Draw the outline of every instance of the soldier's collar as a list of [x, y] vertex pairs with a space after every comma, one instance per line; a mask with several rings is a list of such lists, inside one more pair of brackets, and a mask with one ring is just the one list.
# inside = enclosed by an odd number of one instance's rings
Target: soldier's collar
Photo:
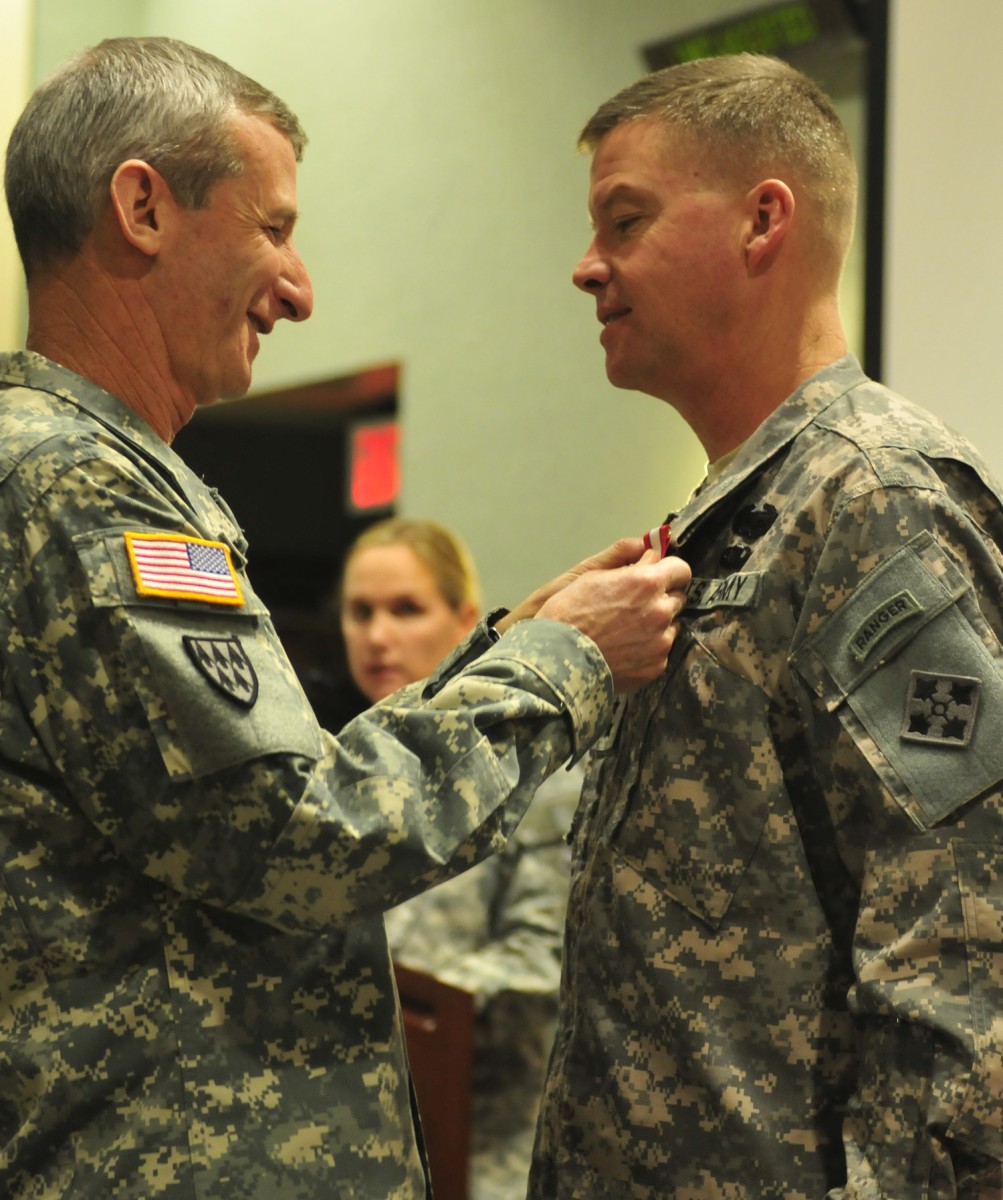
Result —
[[720, 470], [711, 470], [707, 478], [679, 513], [672, 515], [672, 540], [682, 548], [694, 532], [718, 506], [765, 469], [769, 462], [788, 447], [793, 440], [839, 397], [867, 380], [854, 354], [847, 354], [812, 376], [769, 415]]

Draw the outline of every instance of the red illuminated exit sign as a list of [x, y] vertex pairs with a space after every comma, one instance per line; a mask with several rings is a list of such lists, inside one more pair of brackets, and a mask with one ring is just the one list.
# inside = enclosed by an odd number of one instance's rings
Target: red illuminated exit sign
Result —
[[392, 508], [399, 494], [399, 426], [395, 419], [355, 425], [350, 432], [348, 447], [348, 508], [355, 513]]

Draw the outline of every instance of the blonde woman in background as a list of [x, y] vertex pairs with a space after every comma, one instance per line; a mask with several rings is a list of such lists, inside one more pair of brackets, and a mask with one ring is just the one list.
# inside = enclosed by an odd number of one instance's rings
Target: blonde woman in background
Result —
[[[471, 1187], [473, 1200], [524, 1200], [541, 1086], [554, 1029], [569, 863], [565, 835], [578, 798], [582, 772], [560, 771], [543, 785], [506, 850], [384, 915], [391, 951], [397, 960], [475, 994], [478, 1011], [475, 1050]], [[425, 678], [478, 621], [482, 602], [474, 562], [459, 537], [431, 521], [393, 518], [370, 527], [353, 544], [345, 562], [340, 597], [340, 616], [350, 676], [369, 702], [381, 701], [403, 685]]]

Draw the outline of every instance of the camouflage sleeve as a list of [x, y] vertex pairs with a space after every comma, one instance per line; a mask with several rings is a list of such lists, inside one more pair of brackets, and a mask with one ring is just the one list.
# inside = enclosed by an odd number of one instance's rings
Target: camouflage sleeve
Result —
[[[270, 855], [269, 869], [260, 882], [265, 912], [290, 914], [292, 923], [306, 922], [319, 906], [333, 918], [360, 911], [381, 911], [469, 867], [489, 852], [503, 849], [542, 780], [573, 753], [572, 723], [586, 744], [598, 736], [611, 708], [612, 689], [597, 649], [568, 625], [536, 620], [519, 624], [430, 698], [420, 700], [416, 689], [403, 689], [392, 703], [377, 706], [347, 725], [333, 751], [334, 780], [325, 778], [323, 821], [319, 820], [309, 791]], [[304, 858], [304, 841], [316, 850]]]
[[83, 845], [108, 844], [130, 866], [178, 892], [292, 930], [314, 930], [382, 910], [503, 846], [540, 782], [580, 744], [589, 745], [608, 719], [613, 687], [596, 646], [567, 625], [546, 621], [525, 622], [424, 695], [414, 689], [354, 720], [337, 741], [319, 730], [267, 614], [240, 570], [241, 604], [226, 606], [138, 594], [123, 531], [140, 529], [198, 537], [202, 532], [145, 480], [140, 465], [82, 457], [49, 479], [44, 461], [35, 470], [44, 483], [30, 500], [5, 488], [4, 503], [19, 510], [0, 552], [1, 631], [8, 644], [0, 717], [0, 751], [9, 762], [24, 764], [25, 807], [42, 813], [48, 791], [70, 799], [81, 821], [64, 836]]
[[891, 487], [849, 499], [835, 521], [816, 567], [791, 661], [812, 697], [804, 713], [814, 777], [826, 800], [843, 864], [860, 893], [852, 945], [853, 986], [849, 999], [860, 1033], [858, 1078], [844, 1128], [848, 1181], [829, 1200], [949, 1198], [999, 1194], [1003, 1148], [1003, 658], [999, 638], [1003, 577], [999, 548], [940, 488]]

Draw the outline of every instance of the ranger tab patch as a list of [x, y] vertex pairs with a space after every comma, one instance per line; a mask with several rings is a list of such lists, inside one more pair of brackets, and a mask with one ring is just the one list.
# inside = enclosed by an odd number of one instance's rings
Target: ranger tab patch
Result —
[[184, 635], [182, 640], [186, 650], [196, 666], [209, 682], [229, 699], [246, 708], [253, 707], [258, 695], [258, 679], [245, 650], [236, 636], [221, 638]]
[[888, 634], [904, 621], [923, 612], [922, 607], [908, 590], [904, 590], [885, 600], [867, 616], [852, 635], [849, 648], [854, 656], [859, 662], [863, 662], [884, 638]]
[[124, 536], [137, 593], [143, 595], [202, 601], [215, 604], [241, 606], [244, 602], [238, 578], [233, 567], [229, 548], [226, 544], [178, 535], [126, 532]]
[[949, 676], [915, 670], [911, 674], [907, 691], [906, 710], [901, 735], [902, 739], [931, 746], [963, 748], [968, 745], [973, 734], [978, 701], [982, 685], [980, 679], [963, 676]]

